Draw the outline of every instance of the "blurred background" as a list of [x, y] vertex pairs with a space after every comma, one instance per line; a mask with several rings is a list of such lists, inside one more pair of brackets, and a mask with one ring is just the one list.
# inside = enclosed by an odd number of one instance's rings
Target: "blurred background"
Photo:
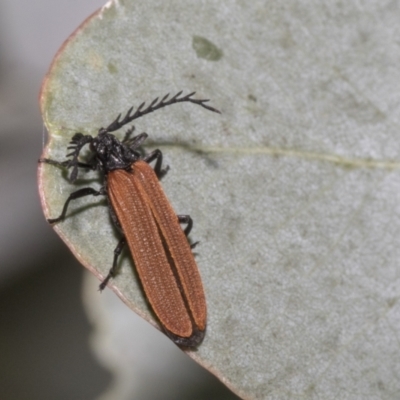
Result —
[[[0, 237], [0, 391], [2, 400], [19, 399], [104, 399], [115, 381], [112, 374], [96, 358], [90, 346], [93, 329], [85, 312], [82, 300], [82, 283], [85, 272], [44, 219], [38, 195], [36, 178], [37, 160], [42, 152], [44, 133], [38, 102], [38, 96], [42, 80], [55, 54], [64, 41], [88, 16], [104, 4], [105, 0], [1, 0], [0, 5]], [[214, 377], [196, 364], [158, 332], [130, 311], [127, 315], [137, 327], [137, 337], [131, 337], [135, 347], [145, 349], [138, 353], [136, 368], [141, 373], [136, 379], [138, 399], [233, 399], [237, 398]], [[160, 340], [154, 346], [149, 341]], [[168, 349], [163, 354], [161, 348]]]

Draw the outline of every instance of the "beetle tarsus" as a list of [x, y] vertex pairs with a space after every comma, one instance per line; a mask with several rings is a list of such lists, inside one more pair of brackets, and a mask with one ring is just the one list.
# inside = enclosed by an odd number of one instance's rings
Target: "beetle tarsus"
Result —
[[117, 272], [118, 267], [117, 265], [118, 259], [126, 243], [126, 238], [124, 237], [126, 236], [122, 237], [118, 243], [118, 244], [114, 251], [114, 257], [112, 266], [108, 273], [108, 274], [104, 280], [100, 283], [99, 288], [100, 291], [104, 290], [108, 283], [111, 278], [114, 278]]

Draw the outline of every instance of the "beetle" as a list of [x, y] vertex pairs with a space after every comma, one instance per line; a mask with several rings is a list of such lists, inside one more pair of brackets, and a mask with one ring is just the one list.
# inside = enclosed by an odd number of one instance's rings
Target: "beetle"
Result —
[[[191, 249], [198, 243], [190, 245], [187, 237], [194, 225], [190, 215], [176, 215], [167, 199], [159, 182], [159, 178], [165, 174], [168, 168], [162, 169], [162, 152], [158, 149], [143, 157], [139, 148], [148, 136], [145, 132], [131, 138], [134, 127], [130, 128], [122, 141], [111, 133], [140, 117], [162, 108], [176, 103], [187, 102], [195, 104], [216, 113], [221, 112], [206, 104], [208, 99], [199, 100], [193, 98], [194, 92], [182, 97], [182, 90], [170, 99], [168, 94], [160, 100], [156, 98], [146, 108], [144, 102], [133, 112], [132, 106], [121, 120], [121, 114], [106, 128], [99, 128], [97, 136], [85, 135], [78, 132], [73, 135], [69, 147], [68, 160], [60, 161], [44, 158], [38, 162], [71, 169], [69, 180], [75, 182], [78, 175], [78, 168], [97, 170], [104, 175], [104, 184], [99, 190], [89, 187], [82, 188], [70, 194], [64, 204], [61, 214], [56, 218], [47, 219], [49, 223], [54, 224], [64, 220], [70, 202], [80, 197], [106, 195], [112, 220], [122, 235], [115, 249], [112, 266], [99, 287], [101, 291], [116, 274], [118, 259], [125, 245], [128, 245], [146, 297], [166, 334], [179, 346], [192, 348], [198, 346], [204, 338], [206, 327], [206, 302], [201, 278]], [[79, 155], [85, 145], [90, 145], [91, 156], [87, 162], [79, 161]], [[181, 228], [180, 223], [186, 224], [185, 230]], [[155, 161], [154, 169], [148, 164]]]

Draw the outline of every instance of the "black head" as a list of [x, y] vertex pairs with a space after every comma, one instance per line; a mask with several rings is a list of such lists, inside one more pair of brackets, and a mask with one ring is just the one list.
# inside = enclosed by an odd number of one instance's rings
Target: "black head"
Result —
[[102, 128], [96, 137], [92, 139], [90, 146], [96, 163], [98, 164], [98, 168], [102, 170], [105, 173], [117, 169], [128, 169], [131, 165], [134, 162], [140, 158], [140, 154], [136, 150], [137, 147], [129, 147], [106, 130]]
[[66, 155], [73, 158], [68, 163], [67, 167], [72, 169], [69, 181], [73, 182], [77, 179], [78, 167], [83, 165], [77, 160], [82, 149], [86, 144], [90, 144], [91, 155], [87, 164], [89, 168], [100, 170], [106, 174], [110, 171], [118, 169], [130, 169], [131, 164], [140, 158], [140, 154], [137, 149], [147, 137], [147, 134], [143, 133], [128, 141], [121, 141], [116, 137], [105, 129], [101, 128], [96, 137], [76, 133], [73, 137], [68, 148], [74, 151]]

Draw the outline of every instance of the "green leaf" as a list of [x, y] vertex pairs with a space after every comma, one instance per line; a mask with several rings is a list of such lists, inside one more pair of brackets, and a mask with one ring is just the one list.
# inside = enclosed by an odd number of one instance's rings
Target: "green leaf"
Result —
[[[81, 26], [59, 52], [44, 83], [41, 98], [42, 113], [51, 138], [44, 156], [63, 161], [70, 138], [75, 131], [93, 135], [130, 107], [168, 93], [197, 91], [198, 98], [212, 98], [211, 104], [222, 111], [221, 117], [190, 104], [176, 105], [137, 120], [136, 129], [149, 133], [152, 144], [162, 150], [171, 169], [162, 183], [177, 213], [191, 215], [195, 224], [191, 237], [200, 241], [197, 260], [206, 291], [209, 317], [205, 341], [192, 356], [245, 398], [394, 398], [400, 390], [399, 368], [400, 286], [398, 237], [400, 233], [400, 136], [397, 122], [400, 102], [400, 49], [396, 40], [400, 10], [391, 3], [373, 2], [317, 3], [266, 1], [140, 2], [127, 0], [111, 2]], [[107, 274], [118, 238], [103, 201], [86, 197], [71, 204], [69, 218], [54, 227], [81, 262], [100, 278]], [[70, 185], [58, 168], [41, 164], [39, 174], [40, 192], [46, 217], [58, 216], [69, 193], [79, 187], [99, 187], [93, 172], [81, 175], [77, 185]], [[119, 276], [112, 283], [113, 289], [128, 306], [153, 321], [128, 257], [124, 258]], [[200, 40], [219, 55], [211, 59], [197, 46]]]

